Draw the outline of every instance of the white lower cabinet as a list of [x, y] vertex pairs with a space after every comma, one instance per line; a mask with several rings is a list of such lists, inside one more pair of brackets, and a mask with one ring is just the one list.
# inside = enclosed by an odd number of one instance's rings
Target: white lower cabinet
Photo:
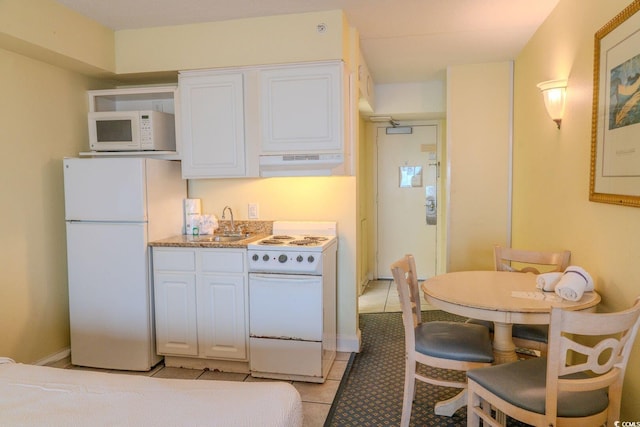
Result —
[[213, 359], [240, 360], [247, 360], [248, 330], [246, 249], [222, 249], [153, 247], [153, 256], [156, 338], [158, 354], [170, 356], [182, 356]]
[[245, 282], [244, 278], [232, 275], [212, 274], [204, 274], [199, 277], [197, 289], [198, 331], [200, 354], [205, 357], [229, 359], [246, 359], [247, 354], [246, 350], [247, 332], [245, 326], [245, 314], [244, 299]]
[[196, 295], [195, 274], [187, 274], [164, 272], [155, 272], [154, 277], [156, 344], [158, 354], [169, 354], [191, 356], [198, 356], [198, 342], [196, 312]]

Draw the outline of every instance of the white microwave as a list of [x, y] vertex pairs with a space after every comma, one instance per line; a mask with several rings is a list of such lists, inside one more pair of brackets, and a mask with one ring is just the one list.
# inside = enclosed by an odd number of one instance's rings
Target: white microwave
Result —
[[90, 149], [94, 151], [130, 151], [163, 150], [175, 151], [175, 118], [173, 114], [150, 110], [148, 111], [123, 111], [89, 112], [88, 117]]

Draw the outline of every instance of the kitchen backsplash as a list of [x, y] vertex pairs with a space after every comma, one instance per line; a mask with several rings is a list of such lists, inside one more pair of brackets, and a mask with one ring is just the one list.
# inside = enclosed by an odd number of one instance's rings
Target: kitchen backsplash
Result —
[[[243, 220], [235, 220], [234, 223], [236, 230], [240, 230], [244, 233], [259, 234], [272, 234], [273, 221], [244, 220]], [[231, 228], [231, 220], [222, 220], [218, 219], [219, 228], [216, 232], [221, 232], [227, 229]]]

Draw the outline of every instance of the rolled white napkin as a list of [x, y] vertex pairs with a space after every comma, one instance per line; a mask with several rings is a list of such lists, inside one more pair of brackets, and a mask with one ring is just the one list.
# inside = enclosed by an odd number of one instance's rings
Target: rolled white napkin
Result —
[[544, 273], [537, 275], [536, 280], [536, 287], [541, 290], [549, 292], [554, 291], [556, 286], [563, 274], [562, 272], [547, 272], [549, 273]]
[[594, 282], [590, 275], [583, 268], [576, 266], [568, 266], [557, 284], [555, 288], [555, 292], [564, 299], [572, 301], [577, 301], [581, 299], [584, 292], [587, 291], [592, 291], [594, 288]]

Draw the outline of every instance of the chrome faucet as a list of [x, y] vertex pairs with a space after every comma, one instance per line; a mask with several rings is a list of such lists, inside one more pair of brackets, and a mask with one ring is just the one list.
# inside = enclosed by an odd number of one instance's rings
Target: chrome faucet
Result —
[[233, 214], [232, 210], [229, 206], [225, 206], [223, 210], [221, 219], [225, 219], [225, 212], [228, 208], [229, 211], [231, 223], [231, 228], [230, 232], [233, 233], [235, 232], [235, 228]]

